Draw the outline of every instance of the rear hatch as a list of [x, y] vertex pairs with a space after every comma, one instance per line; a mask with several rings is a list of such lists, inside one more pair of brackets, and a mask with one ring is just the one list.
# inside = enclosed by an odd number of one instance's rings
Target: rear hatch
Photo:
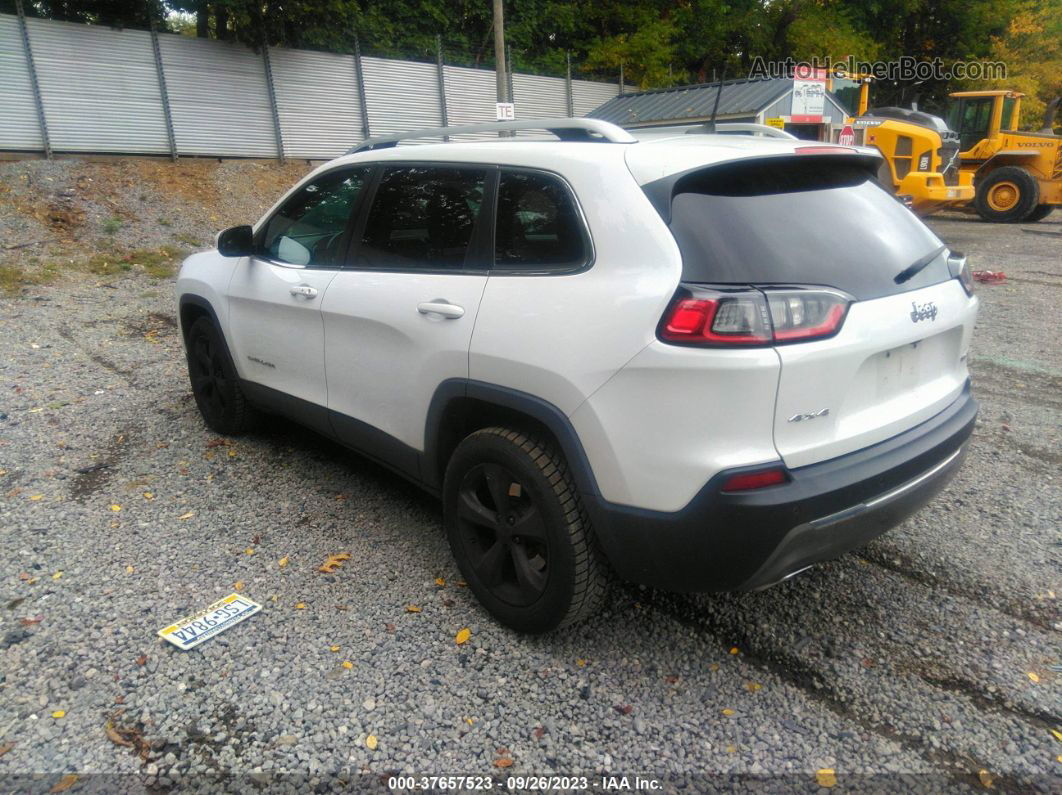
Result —
[[[799, 467], [848, 453], [887, 439], [933, 416], [957, 397], [967, 381], [966, 353], [977, 307], [958, 278], [948, 250], [922, 222], [875, 182], [876, 160], [812, 146], [809, 154], [752, 158], [706, 168], [670, 179], [666, 219], [682, 251], [685, 287], [744, 286], [764, 295], [762, 318], [781, 364], [774, 422], [775, 445], [787, 466]], [[663, 184], [644, 186], [659, 209]], [[732, 332], [736, 340], [756, 338]], [[839, 299], [845, 309], [826, 305]], [[821, 306], [822, 323], [812, 317]], [[823, 287], [842, 295], [835, 300]], [[709, 335], [715, 343], [726, 335]], [[724, 321], [733, 323], [736, 309]]]

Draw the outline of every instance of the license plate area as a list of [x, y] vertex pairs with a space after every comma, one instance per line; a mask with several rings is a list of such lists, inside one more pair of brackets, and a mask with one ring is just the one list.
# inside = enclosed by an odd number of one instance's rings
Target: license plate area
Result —
[[160, 630], [158, 635], [179, 648], [187, 650], [193, 648], [248, 618], [261, 610], [262, 606], [250, 598], [234, 593], [212, 604], [199, 613], [183, 618]]

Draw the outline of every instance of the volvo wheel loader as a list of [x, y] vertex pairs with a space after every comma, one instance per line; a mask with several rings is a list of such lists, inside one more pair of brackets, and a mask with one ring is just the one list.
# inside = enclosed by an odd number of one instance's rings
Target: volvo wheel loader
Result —
[[975, 190], [973, 206], [984, 220], [996, 222], [1036, 222], [1048, 216], [1055, 206], [1062, 204], [1062, 136], [1054, 134], [1053, 121], [1059, 102], [1058, 97], [1048, 105], [1043, 126], [1038, 132], [1017, 132], [1022, 93], [1009, 90], [952, 92], [948, 113], [948, 126], [959, 134], [960, 175], [972, 182]]
[[848, 120], [856, 144], [876, 148], [885, 159], [878, 179], [920, 215], [927, 215], [937, 210], [966, 203], [975, 198], [971, 175], [963, 175], [959, 167], [960, 137], [950, 129], [943, 119], [921, 111], [896, 107], [868, 108], [870, 77], [860, 76], [846, 81], [854, 88], [858, 86], [857, 112], [854, 118]]

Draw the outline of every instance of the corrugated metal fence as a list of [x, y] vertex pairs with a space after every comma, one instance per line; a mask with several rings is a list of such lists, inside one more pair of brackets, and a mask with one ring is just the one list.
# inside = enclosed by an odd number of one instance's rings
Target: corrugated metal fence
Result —
[[[368, 136], [440, 125], [445, 117], [451, 125], [494, 121], [495, 79], [493, 71], [447, 66], [435, 64], [276, 48], [258, 54], [242, 45], [146, 31], [122, 30], [29, 18], [0, 15], [0, 150], [331, 159]], [[518, 74], [511, 80], [518, 119], [531, 119], [585, 114], [619, 93], [615, 84]]]

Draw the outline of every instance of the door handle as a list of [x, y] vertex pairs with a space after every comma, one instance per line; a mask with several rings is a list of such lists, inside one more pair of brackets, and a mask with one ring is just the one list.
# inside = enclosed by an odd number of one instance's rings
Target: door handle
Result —
[[298, 285], [290, 288], [290, 294], [294, 296], [302, 296], [308, 298], [315, 298], [318, 294], [318, 290], [312, 286], [306, 285]]
[[417, 308], [421, 314], [436, 314], [449, 319], [456, 319], [464, 316], [465, 310], [460, 306], [448, 303], [442, 300], [420, 303]]

